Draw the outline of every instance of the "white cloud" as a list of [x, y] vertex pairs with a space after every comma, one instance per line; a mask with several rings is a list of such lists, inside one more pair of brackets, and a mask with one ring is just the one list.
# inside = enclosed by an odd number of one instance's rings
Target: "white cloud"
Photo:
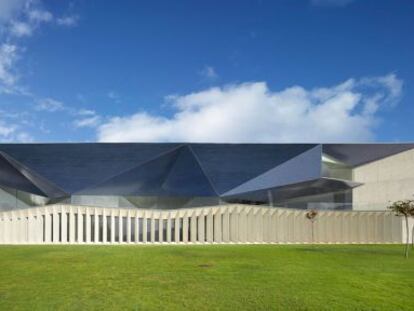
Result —
[[389, 75], [378, 77], [370, 77], [362, 79], [361, 82], [362, 84], [370, 87], [374, 87], [378, 84], [380, 85], [389, 91], [384, 100], [394, 105], [401, 95], [403, 86], [403, 81], [397, 78], [395, 74], [389, 74]]
[[[38, 111], [47, 111], [51, 112], [62, 111], [73, 116], [78, 114], [71, 108], [65, 107], [63, 103], [51, 98], [46, 98], [40, 99], [23, 85], [20, 76], [19, 64], [24, 55], [25, 49], [23, 37], [29, 37], [35, 34], [36, 30], [46, 23], [65, 26], [75, 26], [78, 16], [57, 18], [49, 11], [45, 9], [44, 1], [40, 0], [0, 0], [0, 95], [5, 94], [17, 96], [23, 96], [25, 100], [29, 100], [35, 103], [34, 109]], [[22, 117], [18, 114], [8, 111], [0, 110], [0, 141], [14, 142], [23, 141], [32, 141], [33, 139], [27, 129], [34, 126], [27, 117]], [[37, 128], [44, 132], [46, 131], [41, 120], [37, 122]], [[33, 110], [29, 110], [30, 117], [36, 115]]]
[[65, 109], [65, 107], [63, 103], [57, 100], [50, 98], [45, 98], [37, 100], [36, 110], [43, 111], [53, 112], [60, 111]]
[[149, 142], [164, 141], [223, 142], [324, 142], [365, 141], [374, 139], [374, 131], [378, 121], [377, 112], [383, 106], [393, 102], [400, 96], [402, 83], [393, 73], [385, 76], [367, 78], [359, 80], [351, 79], [335, 86], [308, 90], [300, 86], [295, 86], [279, 91], [271, 91], [265, 82], [246, 83], [227, 86], [221, 88], [217, 87], [198, 92], [180, 96], [171, 96], [167, 99], [175, 110], [174, 116], [169, 117], [157, 116], [142, 112], [129, 116], [113, 117], [98, 127], [97, 134], [98, 141], [132, 141]]
[[33, 141], [33, 139], [30, 134], [22, 130], [21, 130], [19, 125], [9, 123], [4, 120], [2, 120], [3, 118], [3, 114], [0, 114], [0, 141], [5, 142], [28, 142]]
[[2, 121], [0, 124], [0, 137], [9, 137], [16, 129], [15, 127], [8, 125], [4, 125]]
[[34, 141], [33, 137], [28, 133], [23, 131], [19, 131], [21, 132], [16, 133], [14, 138], [11, 140], [9, 141], [14, 142], [32, 142]]
[[81, 116], [89, 116], [94, 115], [97, 113], [93, 110], [83, 109], [80, 110], [76, 113]]
[[10, 30], [11, 34], [17, 37], [31, 36], [33, 31], [33, 29], [31, 25], [27, 23], [23, 22], [15, 21], [11, 23], [11, 25]]
[[30, 95], [28, 91], [22, 85], [17, 85], [18, 79], [17, 60], [21, 58], [18, 52], [23, 51], [24, 48], [16, 38], [26, 37], [31, 36], [41, 23], [49, 22], [53, 20], [53, 14], [42, 8], [42, 1], [24, 0], [0, 0], [0, 93], [5, 93], [21, 95]]
[[17, 76], [14, 71], [13, 67], [17, 59], [17, 47], [14, 45], [5, 43], [0, 45], [0, 93], [6, 91], [4, 90], [9, 89], [17, 82]]
[[214, 80], [218, 78], [218, 75], [215, 70], [212, 66], [206, 66], [200, 71], [200, 75], [204, 78], [210, 80]]
[[75, 115], [81, 117], [73, 121], [73, 126], [76, 128], [87, 128], [85, 127], [96, 128], [101, 122], [101, 116], [97, 115], [95, 111], [86, 109], [82, 109], [73, 114]]
[[84, 127], [96, 128], [102, 122], [101, 118], [102, 117], [97, 114], [96, 114], [95, 110], [83, 109], [80, 110], [72, 113], [72, 115], [74, 115], [78, 117], [79, 118], [73, 121], [73, 126], [76, 128], [86, 128]]
[[343, 7], [355, 1], [353, 0], [311, 0], [311, 4], [317, 6], [328, 6], [339, 7]]
[[26, 2], [26, 0], [1, 0], [0, 3], [0, 23], [8, 22], [11, 18], [21, 10]]
[[80, 17], [76, 15], [72, 15], [70, 16], [65, 16], [61, 17], [56, 20], [56, 23], [61, 26], [72, 27], [77, 25], [79, 18]]
[[31, 36], [38, 27], [43, 23], [52, 22], [54, 18], [52, 13], [44, 9], [41, 1], [23, 0], [15, 1], [15, 4], [11, 4], [11, 1], [5, 0], [0, 0], [0, 11], [2, 6], [6, 6], [6, 13], [0, 13], [0, 23], [4, 24], [3, 27], [3, 34], [18, 37]]
[[50, 22], [53, 20], [53, 16], [51, 12], [44, 10], [38, 9], [34, 9], [30, 11], [29, 10], [28, 15], [29, 19], [34, 22]]
[[100, 124], [101, 120], [100, 116], [96, 115], [94, 116], [88, 117], [77, 120], [75, 120], [73, 124], [77, 128], [91, 127], [92, 128], [96, 127]]

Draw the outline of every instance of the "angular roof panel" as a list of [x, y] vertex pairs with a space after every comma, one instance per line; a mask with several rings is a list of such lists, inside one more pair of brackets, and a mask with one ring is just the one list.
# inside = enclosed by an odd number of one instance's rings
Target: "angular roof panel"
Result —
[[115, 195], [130, 196], [139, 195], [152, 196], [161, 195], [160, 190], [164, 181], [169, 174], [171, 169], [174, 165], [180, 152], [180, 147], [173, 150], [162, 154], [144, 163], [139, 163], [134, 167], [114, 176], [102, 181], [97, 184], [77, 192], [76, 194], [87, 195]]
[[[108, 189], [123, 189], [129, 194], [128, 182], [132, 190], [138, 183], [145, 183], [138, 189], [157, 189], [165, 195], [168, 193], [221, 195], [235, 188], [240, 187], [237, 191], [270, 185], [272, 177], [279, 176], [274, 185], [280, 182], [288, 183], [297, 177], [293, 166], [291, 174], [284, 163], [317, 146], [317, 144], [233, 144], [191, 143], [187, 144], [169, 143], [59, 143], [57, 144], [0, 144], [0, 152], [8, 156], [9, 160], [2, 158], [4, 176], [13, 171], [13, 166], [20, 174], [13, 184], [36, 193], [42, 192], [50, 197], [56, 197], [80, 192], [86, 189], [91, 190], [98, 185], [102, 186], [104, 182], [108, 182]], [[356, 166], [414, 148], [414, 144], [324, 144], [322, 148], [324, 153], [351, 166]], [[12, 186], [12, 179], [3, 177], [3, 186]], [[151, 166], [150, 161], [159, 157], [159, 163]], [[108, 180], [112, 180], [111, 188]]]
[[267, 189], [316, 179], [321, 177], [321, 167], [322, 149], [321, 144], [304, 152], [273, 168], [237, 187], [223, 194], [223, 196], [235, 195], [247, 192], [255, 191], [263, 189]]
[[269, 189], [263, 189], [256, 191], [248, 192], [232, 196], [227, 196], [222, 199], [229, 201], [240, 201], [244, 200], [262, 202], [267, 202], [269, 199], [269, 191], [274, 202], [282, 202], [289, 199], [299, 197], [311, 195], [327, 193], [351, 189], [361, 185], [360, 183], [344, 180], [323, 177], [313, 180], [311, 180], [293, 184], [286, 185]]
[[174, 164], [162, 185], [162, 190], [171, 195], [178, 196], [202, 197], [209, 196], [218, 196], [208, 178], [205, 174], [200, 165], [195, 157], [193, 152], [189, 146], [184, 146], [180, 148], [180, 152]]
[[253, 178], [269, 170], [317, 145], [315, 144], [190, 144], [191, 147], [194, 151], [204, 171], [211, 181], [217, 192], [221, 194], [232, 189]]
[[46, 196], [47, 195], [25, 176], [11, 163], [8, 160], [1, 152], [0, 154], [0, 185], [6, 187], [42, 196]]
[[83, 190], [76, 194], [100, 195], [112, 195], [135, 196], [139, 195], [144, 196], [184, 196], [188, 197], [201, 196], [217, 196], [208, 180], [194, 156], [194, 155], [188, 146], [182, 146], [135, 167], [94, 186]]
[[179, 146], [179, 144], [125, 143], [60, 143], [56, 144], [0, 144], [0, 150], [5, 152], [24, 165], [58, 186], [68, 193], [72, 193], [84, 189], [147, 161], [152, 158]]
[[37, 188], [49, 198], [59, 198], [69, 196], [63, 190], [35, 172], [25, 166], [8, 155], [4, 152], [0, 151], [0, 154], [22, 175], [28, 180]]

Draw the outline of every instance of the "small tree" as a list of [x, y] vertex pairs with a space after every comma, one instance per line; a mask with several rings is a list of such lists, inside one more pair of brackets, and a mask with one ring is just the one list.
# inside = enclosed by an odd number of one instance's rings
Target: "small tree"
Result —
[[[411, 248], [414, 249], [414, 223], [411, 230]], [[410, 211], [410, 216], [413, 217], [414, 217], [414, 206]]]
[[[414, 226], [413, 224], [412, 231], [412, 243], [411, 246], [412, 244], [412, 249], [414, 249]], [[414, 218], [414, 215], [410, 215], [413, 216]]]
[[316, 221], [316, 217], [318, 214], [318, 212], [316, 210], [312, 209], [313, 210], [309, 210], [306, 214], [306, 218], [310, 220], [311, 222], [311, 230], [312, 242], [314, 242], [314, 222]]
[[387, 207], [394, 212], [396, 216], [403, 216], [405, 220], [406, 228], [406, 242], [405, 253], [405, 257], [408, 258], [409, 246], [410, 233], [409, 230], [409, 225], [408, 221], [409, 217], [414, 216], [414, 200], [401, 200], [395, 202], [391, 204], [391, 205]]

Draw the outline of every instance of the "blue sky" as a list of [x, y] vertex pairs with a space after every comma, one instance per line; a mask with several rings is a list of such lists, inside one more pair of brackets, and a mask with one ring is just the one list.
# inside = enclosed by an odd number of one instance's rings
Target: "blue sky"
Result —
[[255, 1], [90, 1], [0, 0], [0, 142], [40, 141], [193, 141], [234, 142], [302, 142], [413, 141], [414, 84], [414, 3], [410, 1], [347, 0]]

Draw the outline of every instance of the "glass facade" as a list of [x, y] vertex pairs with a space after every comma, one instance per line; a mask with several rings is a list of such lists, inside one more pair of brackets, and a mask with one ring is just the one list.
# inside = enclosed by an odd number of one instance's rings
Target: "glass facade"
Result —
[[46, 197], [44, 197], [26, 192], [10, 188], [4, 187], [0, 187], [0, 211], [10, 210], [23, 209], [38, 206], [43, 206], [48, 204], [52, 201]]
[[69, 200], [70, 204], [77, 205], [103, 207], [137, 208], [164, 209], [173, 209], [191, 207], [196, 207], [218, 205], [220, 200], [218, 197], [184, 197], [150, 196], [129, 196], [87, 195], [73, 195]]
[[[147, 209], [171, 209], [210, 206], [234, 203], [260, 205], [271, 205], [271, 201], [268, 197], [261, 200], [247, 199], [237, 200], [233, 199], [225, 200], [220, 200], [216, 198], [174, 198], [138, 197], [134, 198], [98, 196], [74, 196], [71, 198], [66, 198], [61, 201], [53, 201], [55, 203], [70, 204], [84, 206], [123, 208], [129, 208], [134, 209], [138, 208]], [[352, 204], [352, 190], [346, 190], [319, 194], [295, 197], [290, 199], [278, 200], [276, 195], [273, 201], [273, 206], [296, 208], [315, 208], [328, 209], [326, 208], [338, 209], [351, 208]], [[50, 204], [51, 200], [47, 198], [18, 191], [13, 191], [9, 189], [6, 191], [0, 188], [0, 207], [2, 211], [22, 209]], [[107, 235], [110, 236], [111, 227], [107, 217]], [[90, 217], [91, 226], [95, 226], [95, 219]], [[103, 231], [99, 231], [99, 239], [102, 240]], [[102, 216], [98, 221], [103, 224]], [[123, 227], [123, 231], [127, 230]]]
[[320, 194], [308, 196], [294, 198], [281, 202], [277, 202], [276, 205], [280, 207], [299, 209], [307, 209], [330, 210], [348, 210], [352, 209], [352, 190], [347, 190], [343, 191], [339, 191], [330, 193]]

